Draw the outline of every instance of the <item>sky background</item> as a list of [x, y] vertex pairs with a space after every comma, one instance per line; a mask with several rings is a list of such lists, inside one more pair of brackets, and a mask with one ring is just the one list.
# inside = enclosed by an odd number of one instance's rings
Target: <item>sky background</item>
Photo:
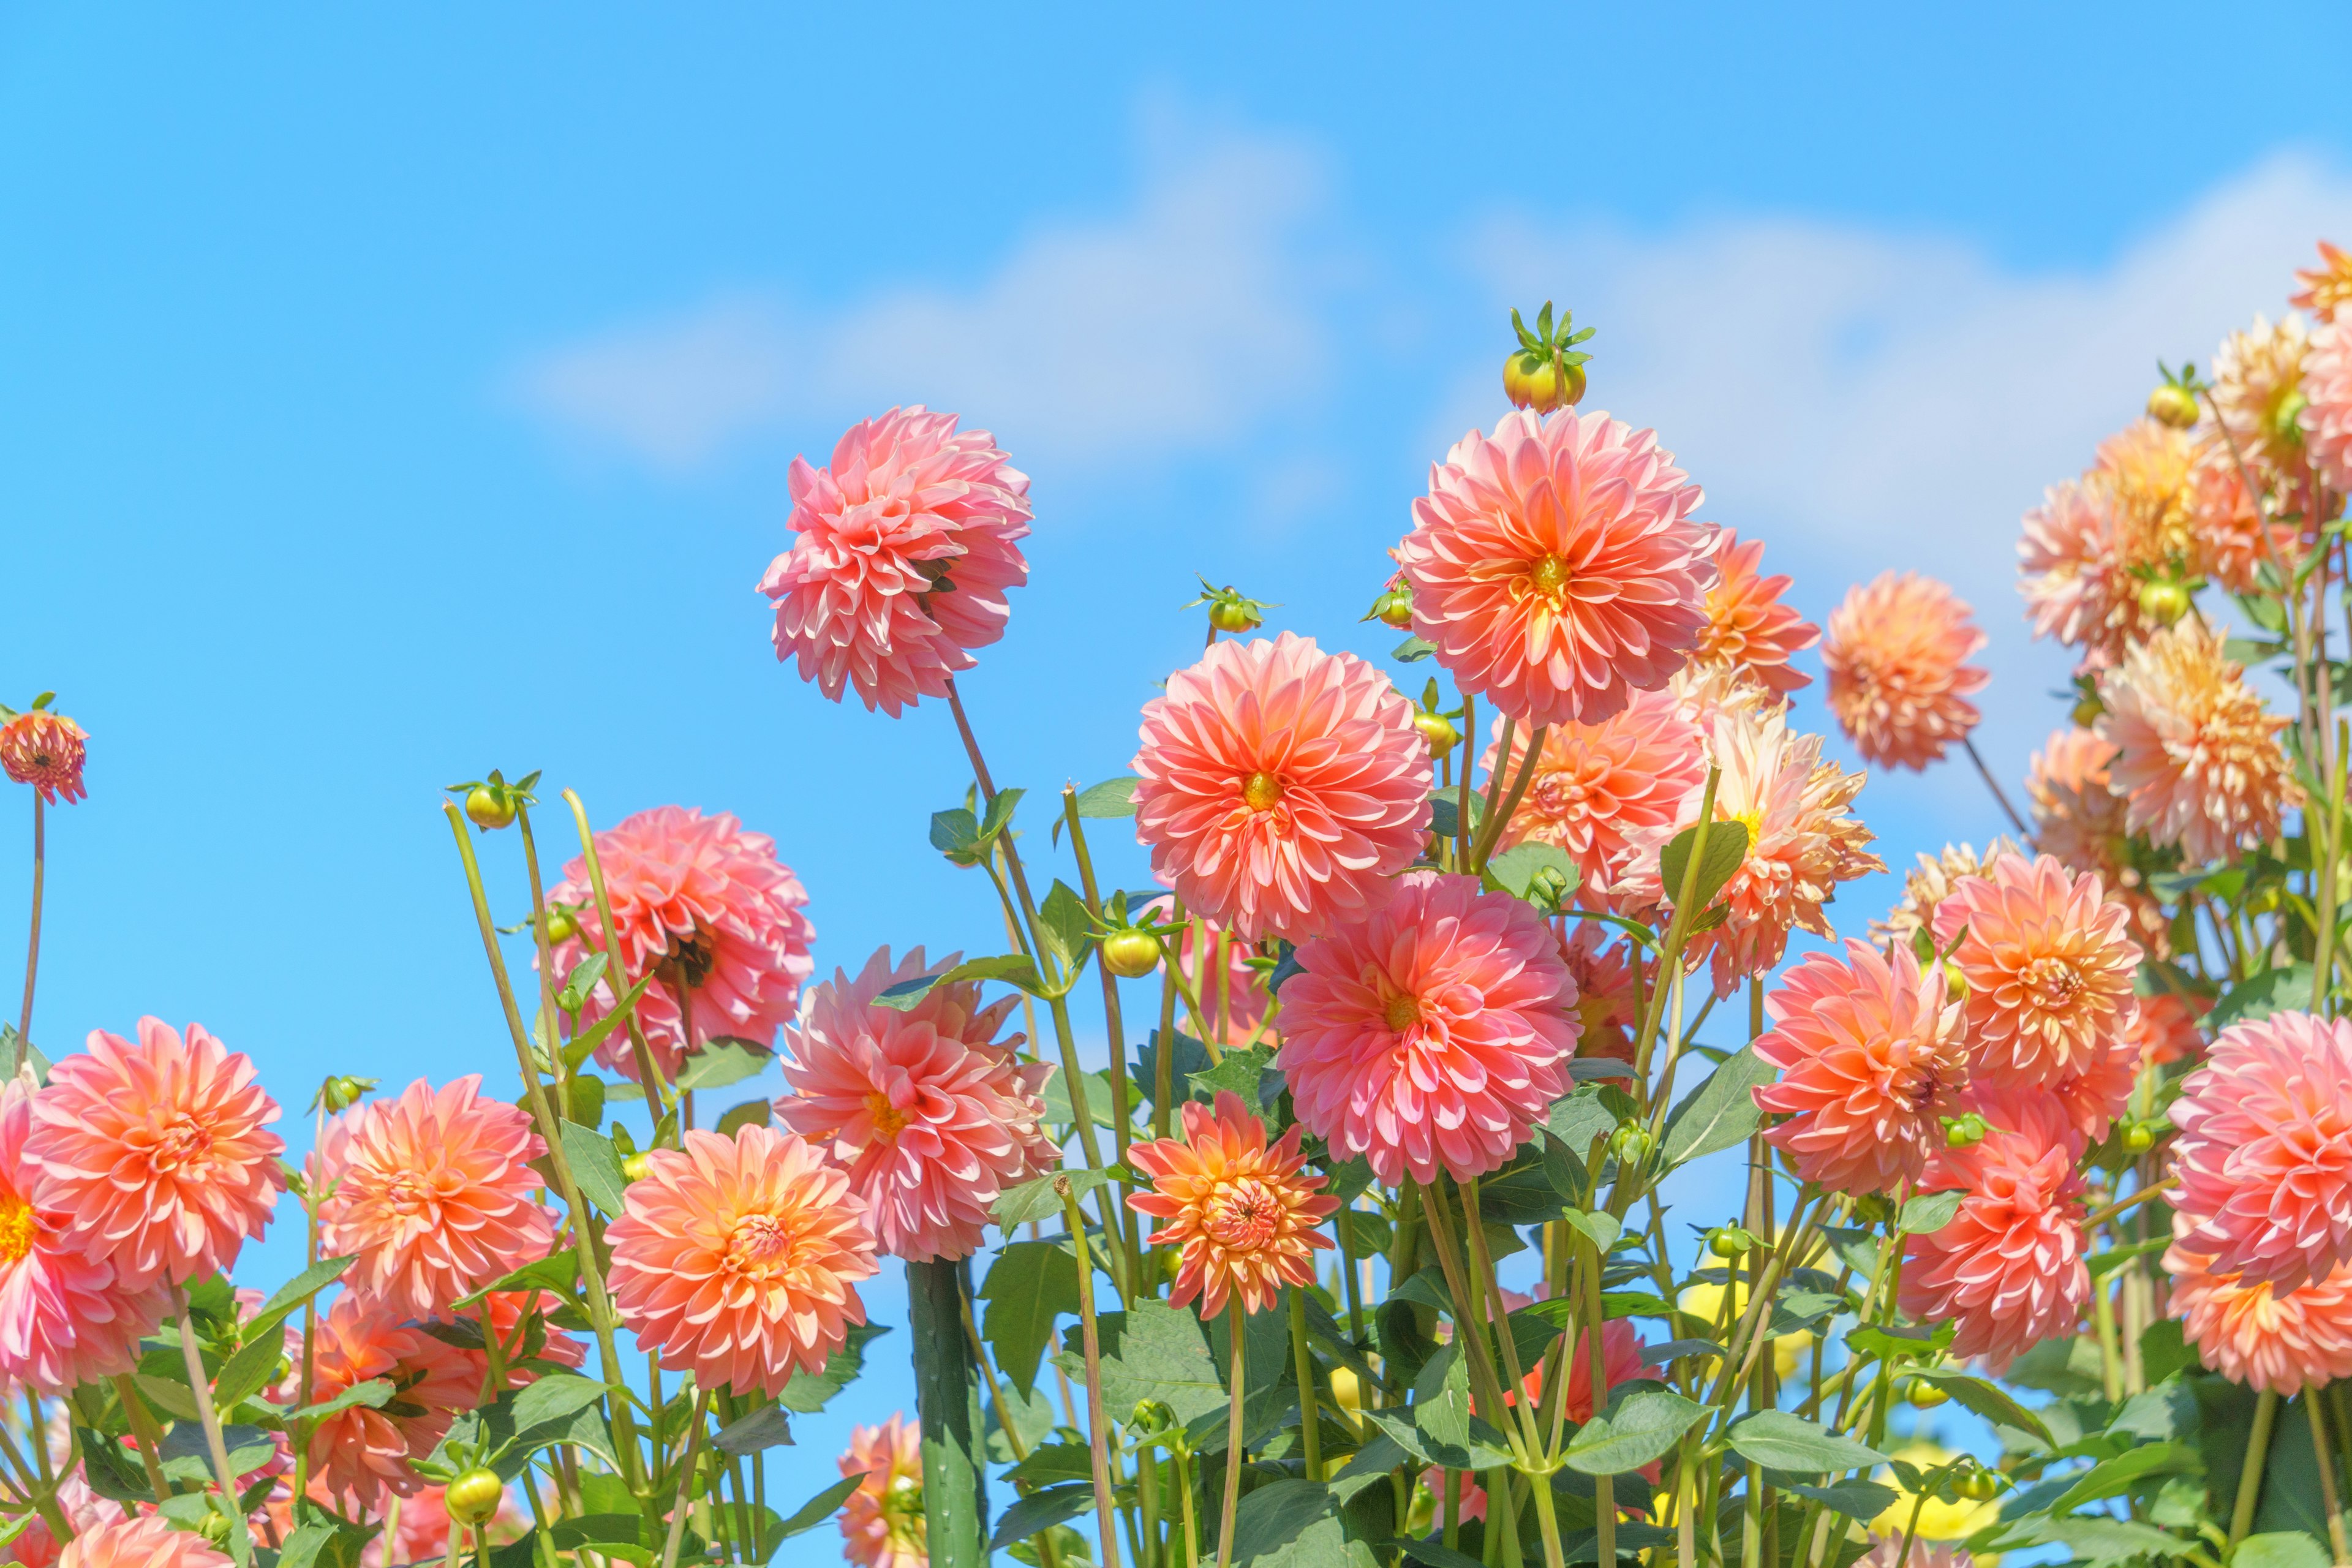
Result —
[[[2063, 710], [2063, 657], [2026, 638], [2012, 585], [2018, 514], [2138, 408], [2155, 373], [2282, 303], [2317, 236], [2352, 237], [2341, 56], [2256, 39], [2210, 6], [1516, 9], [1478, 17], [1386, 6], [1194, 6], [1183, 13], [520, 5], [383, 11], [0, 5], [0, 701], [50, 689], [92, 734], [89, 802], [55, 813], [37, 1039], [54, 1054], [150, 1013], [213, 1028], [297, 1109], [325, 1073], [515, 1079], [436, 790], [496, 766], [579, 789], [599, 824], [668, 801], [731, 812], [776, 840], [810, 890], [822, 973], [887, 944], [993, 951], [1003, 940], [985, 885], [926, 847], [925, 819], [966, 784], [948, 714], [930, 704], [897, 721], [827, 703], [773, 659], [757, 579], [787, 542], [786, 466], [891, 403], [926, 401], [992, 430], [1034, 479], [1033, 584], [965, 689], [1000, 781], [1041, 792], [1121, 773], [1153, 684], [1198, 654], [1195, 572], [1283, 605], [1272, 624], [1377, 658], [1396, 637], [1359, 624], [1433, 458], [1497, 414], [1507, 306], [1559, 299], [1598, 330], [1588, 406], [1652, 426], [1817, 621], [1853, 583], [1892, 567], [1944, 576], [1977, 605], [1990, 642], [1984, 748], [2011, 784]], [[1860, 803], [1891, 863], [2000, 824], [1966, 765], [1871, 781]], [[902, 1340], [777, 1462], [786, 1508], [827, 1479], [849, 1423], [913, 1405]], [[0, 952], [22, 951], [28, 795], [0, 797]], [[502, 921], [525, 904], [512, 834], [482, 845]], [[265, 1285], [293, 1271], [299, 1226], [284, 1222], [240, 1271]], [[903, 1293], [889, 1275], [867, 1293], [877, 1321], [903, 1321]], [[1856, 930], [1891, 892], [1866, 883], [1837, 910]], [[1144, 880], [1133, 849], [1106, 853], [1112, 882]], [[825, 1531], [779, 1561], [831, 1561]]]

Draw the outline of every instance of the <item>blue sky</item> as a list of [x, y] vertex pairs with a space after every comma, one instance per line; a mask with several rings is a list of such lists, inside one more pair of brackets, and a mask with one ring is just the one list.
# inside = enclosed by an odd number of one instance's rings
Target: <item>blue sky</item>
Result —
[[[513, 1077], [436, 792], [495, 765], [578, 787], [602, 823], [667, 800], [731, 811], [776, 838], [811, 890], [823, 971], [893, 945], [994, 946], [986, 892], [927, 850], [924, 819], [963, 788], [948, 716], [927, 707], [897, 722], [825, 703], [773, 660], [755, 581], [785, 542], [784, 467], [893, 401], [931, 401], [992, 429], [1034, 479], [1034, 582], [967, 689], [1001, 779], [1040, 791], [1121, 771], [1152, 684], [1197, 650], [1193, 572], [1284, 603], [1276, 623], [1375, 656], [1394, 639], [1356, 626], [1433, 458], [1496, 412], [1505, 307], [1557, 296], [1599, 330], [1589, 404], [1653, 426], [1817, 618], [1858, 577], [1912, 565], [1958, 583], [1993, 636], [1987, 749], [2011, 777], [2053, 721], [2063, 659], [2026, 641], [2010, 585], [2016, 515], [2137, 406], [2156, 357], [2196, 356], [2284, 294], [2316, 235], [2352, 236], [2341, 67], [2279, 56], [2209, 7], [1523, 12], [1475, 19], [1383, 6], [1200, 7], [1168, 15], [1062, 7], [976, 20], [967, 8], [435, 6], [363, 16], [309, 8], [0, 7], [0, 464], [8, 609], [0, 618], [0, 700], [53, 688], [92, 733], [91, 800], [57, 815], [37, 1038], [54, 1051], [150, 1012], [213, 1027], [297, 1108], [326, 1071]], [[1997, 825], [1973, 777], [1949, 770], [1872, 782], [1861, 803], [1891, 860]], [[846, 1424], [912, 1401], [902, 1356], [892, 1355], [782, 1462], [785, 1494], [815, 1489]], [[0, 953], [22, 951], [25, 795], [0, 803]], [[291, 1225], [250, 1256], [249, 1277], [281, 1276], [299, 1248]], [[521, 905], [511, 842], [490, 842], [501, 919]], [[1841, 909], [1857, 926], [1885, 897], [1864, 887]], [[829, 1560], [822, 1533], [786, 1560]]]

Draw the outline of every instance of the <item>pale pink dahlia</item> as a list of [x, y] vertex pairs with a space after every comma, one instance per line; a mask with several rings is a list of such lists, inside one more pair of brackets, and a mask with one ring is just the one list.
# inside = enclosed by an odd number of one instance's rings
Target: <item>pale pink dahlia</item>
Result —
[[837, 1459], [841, 1477], [862, 1476], [860, 1485], [845, 1501], [838, 1517], [844, 1558], [865, 1568], [924, 1568], [929, 1562], [919, 1427], [894, 1412], [880, 1426], [854, 1426], [849, 1449]]
[[2109, 767], [2116, 754], [2115, 747], [2090, 730], [2071, 726], [2056, 731], [2031, 758], [2026, 786], [2034, 829], [2031, 848], [2053, 857], [2071, 870], [2097, 876], [2109, 900], [2127, 909], [2133, 937], [2154, 957], [2170, 956], [2170, 917], [2150, 892], [2130, 850], [2126, 801], [2113, 789]]
[[[1531, 783], [1497, 843], [1504, 848], [1531, 840], [1559, 847], [1576, 862], [1581, 878], [1578, 898], [1587, 907], [1606, 908], [1614, 880], [1633, 854], [1636, 832], [1671, 823], [1685, 795], [1705, 778], [1706, 764], [1702, 731], [1683, 712], [1672, 691], [1637, 692], [1622, 710], [1597, 724], [1562, 722], [1547, 731]], [[1487, 747], [1483, 764], [1491, 773], [1501, 763], [1514, 779], [1527, 754], [1525, 733], [1517, 734], [1510, 758], [1497, 757], [1501, 721], [1496, 721], [1496, 740]]]
[[789, 474], [793, 545], [772, 563], [759, 589], [777, 605], [774, 641], [779, 658], [796, 658], [800, 673], [836, 701], [850, 684], [870, 710], [878, 707], [894, 717], [923, 697], [944, 697], [954, 672], [976, 666], [970, 650], [998, 640], [1010, 616], [1005, 590], [1025, 584], [1028, 566], [1016, 542], [1030, 532], [1029, 478], [1013, 467], [987, 431], [957, 429], [958, 416], [915, 405], [859, 423], [840, 437], [829, 466], [819, 469], [796, 456]]
[[313, 1401], [322, 1403], [362, 1383], [388, 1379], [401, 1390], [397, 1400], [377, 1408], [359, 1404], [320, 1418], [311, 1431], [310, 1456], [316, 1483], [347, 1515], [373, 1514], [393, 1497], [412, 1495], [425, 1484], [412, 1466], [436, 1447], [459, 1413], [474, 1407], [480, 1394], [479, 1358], [444, 1342], [401, 1317], [346, 1291], [320, 1318], [313, 1361]]
[[1902, 1310], [1917, 1322], [1958, 1321], [1950, 1353], [1956, 1360], [1981, 1356], [1998, 1375], [2035, 1342], [2073, 1332], [2091, 1289], [2082, 1230], [2084, 1181], [2074, 1167], [2083, 1146], [2063, 1107], [2046, 1091], [1974, 1090], [1966, 1101], [1990, 1129], [1984, 1139], [1967, 1150], [1938, 1150], [1919, 1186], [1924, 1193], [1958, 1188], [1967, 1193], [1954, 1219], [1938, 1231], [1909, 1237], [1898, 1299]]
[[229, 1568], [232, 1560], [201, 1535], [174, 1528], [161, 1517], [151, 1515], [97, 1525], [68, 1542], [58, 1560], [58, 1568]]
[[1720, 530], [1712, 556], [1718, 574], [1705, 600], [1706, 620], [1692, 655], [1693, 664], [1727, 668], [1781, 698], [1809, 684], [1811, 678], [1791, 668], [1792, 656], [1819, 643], [1822, 632], [1780, 598], [1792, 583], [1786, 574], [1761, 574], [1762, 540], [1740, 541], [1734, 530]]
[[[665, 1075], [676, 1075], [689, 1047], [675, 994], [681, 985], [691, 1001], [692, 1045], [697, 1048], [717, 1035], [747, 1038], [764, 1047], [795, 1013], [801, 984], [812, 973], [814, 929], [804, 912], [807, 895], [793, 872], [776, 859], [772, 837], [744, 830], [735, 816], [669, 805], [638, 813], [594, 837], [628, 983], [656, 971], [634, 1014]], [[551, 900], [576, 909], [579, 933], [553, 948], [554, 968], [560, 976], [606, 944], [584, 857], [571, 860]], [[616, 1028], [598, 1047], [597, 1060], [633, 1078], [638, 1069], [628, 1034]], [[619, 979], [609, 968], [582, 1011], [583, 1026], [610, 1012]]]
[[2209, 1256], [2215, 1271], [2241, 1276], [2241, 1282], [2292, 1290], [2352, 1260], [2352, 1020], [2326, 1020], [2301, 1012], [2284, 1012], [2224, 1029], [2168, 1111], [2179, 1135], [2175, 1144], [2175, 1236], [2183, 1247]]
[[2341, 1265], [2296, 1289], [2282, 1292], [2267, 1283], [2246, 1283], [2238, 1276], [2211, 1272], [2212, 1259], [2177, 1244], [2167, 1251], [2161, 1264], [2170, 1279], [2168, 1314], [2181, 1321], [2183, 1332], [2204, 1364], [2234, 1383], [2290, 1396], [2352, 1376], [2352, 1266]]
[[627, 1188], [625, 1214], [606, 1231], [613, 1256], [610, 1284], [622, 1320], [646, 1349], [661, 1351], [669, 1365], [689, 1367], [703, 1384], [776, 1394], [797, 1369], [817, 1372], [866, 1312], [854, 1283], [877, 1271], [865, 1203], [851, 1192], [848, 1177], [798, 1135], [752, 1123], [728, 1139], [701, 1130], [686, 1132], [683, 1150], [652, 1150], [646, 1174]]
[[1362, 1153], [1383, 1183], [1433, 1182], [1440, 1168], [1462, 1181], [1500, 1167], [1564, 1089], [1561, 1063], [1575, 1049], [1577, 994], [1552, 933], [1530, 906], [1506, 894], [1484, 892], [1474, 879], [1413, 871], [1398, 879], [1394, 898], [1376, 913], [1302, 944], [1296, 957], [1304, 969], [1282, 988], [1285, 1037], [1276, 1063], [1286, 1073], [1299, 1120], [1342, 1157]]
[[2222, 633], [2185, 618], [2130, 651], [2122, 665], [2101, 679], [2100, 694], [2106, 709], [2097, 726], [2098, 736], [2117, 750], [2109, 770], [2113, 788], [2126, 798], [2128, 830], [2179, 847], [2191, 866], [2235, 857], [2242, 848], [2277, 837], [2284, 810], [2302, 798], [2276, 734], [2289, 721], [2265, 712], [2262, 698], [2244, 681], [2242, 667], [2226, 657]]
[[[60, 1513], [76, 1535], [124, 1519], [122, 1506], [100, 1497], [88, 1484], [80, 1468], [61, 1478], [56, 1499]], [[22, 1568], [56, 1568], [62, 1556], [61, 1547], [46, 1522], [37, 1512], [26, 1519], [24, 1529], [4, 1551], [8, 1554], [0, 1560], [18, 1564]]]
[[1973, 730], [1981, 715], [1967, 699], [1988, 682], [1989, 673], [1966, 662], [1985, 646], [1969, 607], [1944, 584], [1914, 573], [1887, 573], [1868, 584], [1854, 586], [1830, 618], [1822, 657], [1828, 675], [1828, 701], [1842, 728], [1865, 760], [1876, 764], [1922, 771]]
[[2136, 1090], [2142, 1064], [2142, 1046], [2134, 1027], [2128, 1024], [2104, 1040], [2084, 1063], [2064, 1074], [2048, 1087], [2051, 1093], [2065, 1110], [2074, 1127], [2091, 1143], [2105, 1140], [2115, 1122], [2127, 1110]]
[[1321, 1192], [1327, 1178], [1306, 1168], [1299, 1147], [1302, 1127], [1295, 1123], [1269, 1145], [1265, 1123], [1232, 1091], [1219, 1090], [1213, 1108], [1190, 1100], [1181, 1107], [1182, 1136], [1129, 1144], [1127, 1161], [1152, 1184], [1126, 1199], [1131, 1209], [1163, 1222], [1148, 1238], [1150, 1244], [1180, 1249], [1170, 1304], [1180, 1307], [1198, 1300], [1201, 1316], [1214, 1317], [1232, 1299], [1244, 1313], [1272, 1308], [1284, 1285], [1311, 1285], [1316, 1279], [1314, 1252], [1334, 1246], [1318, 1228], [1339, 1205], [1339, 1199]]
[[1800, 1177], [1837, 1192], [1892, 1192], [1904, 1182], [1916, 1182], [1943, 1140], [1942, 1117], [1954, 1111], [1969, 1077], [1958, 1003], [1948, 1001], [1946, 977], [1939, 964], [1924, 971], [1908, 948], [1895, 947], [1890, 957], [1860, 942], [1848, 942], [1843, 955], [1811, 953], [1764, 1000], [1773, 1027], [1752, 1043], [1758, 1058], [1780, 1070], [1778, 1080], [1752, 1091], [1759, 1109], [1789, 1117], [1766, 1131], [1767, 1140], [1784, 1151]]
[[2269, 519], [2259, 498], [2250, 491], [2238, 461], [2218, 439], [2204, 443], [2190, 476], [2189, 493], [2194, 531], [2193, 571], [2210, 577], [2233, 594], [2256, 591], [2259, 567], [2265, 560], [2290, 570], [2303, 552], [2298, 527]]
[[1935, 911], [1962, 877], [1980, 875], [2001, 856], [2016, 853], [2016, 846], [2004, 836], [1996, 836], [1980, 855], [1970, 843], [1948, 844], [1937, 855], [1917, 854], [1914, 869], [1905, 878], [1903, 896], [1884, 919], [1871, 922], [1868, 935], [1874, 945], [1897, 942], [1907, 947], [1916, 947], [1916, 933], [1925, 931], [1932, 937]]
[[1523, 724], [1597, 723], [1622, 710], [1634, 690], [1660, 689], [1687, 659], [1707, 621], [1705, 595], [1715, 577], [1713, 526], [1692, 519], [1703, 495], [1647, 430], [1637, 432], [1605, 414], [1561, 410], [1542, 417], [1522, 410], [1504, 416], [1491, 437], [1472, 430], [1432, 472], [1428, 493], [1414, 503], [1415, 526], [1395, 552], [1412, 587], [1412, 626], [1463, 689], [1487, 699]]
[[2327, 240], [2317, 241], [2320, 261], [2316, 268], [2297, 269], [2295, 276], [2299, 288], [2287, 301], [2295, 308], [2311, 311], [2316, 320], [2331, 321], [2347, 300], [2352, 300], [2352, 255]]
[[2219, 411], [2220, 422], [2247, 460], [2287, 475], [2301, 468], [2303, 457], [2291, 401], [2300, 389], [2308, 346], [2308, 330], [2301, 317], [2289, 312], [2273, 324], [2259, 312], [2249, 330], [2231, 332], [2216, 351], [2211, 363], [2211, 405]]
[[788, 1035], [790, 1055], [782, 1070], [792, 1091], [774, 1101], [778, 1120], [829, 1152], [868, 1207], [868, 1222], [883, 1251], [913, 1261], [966, 1258], [979, 1249], [996, 1199], [1004, 1190], [1058, 1167], [1059, 1151], [1045, 1126], [1041, 1090], [1052, 1069], [1014, 1056], [1020, 1035], [996, 1038], [1017, 998], [1010, 994], [982, 1007], [977, 981], [939, 984], [904, 1012], [874, 1001], [887, 988], [956, 964], [960, 954], [929, 964], [919, 946], [894, 965], [887, 946], [875, 953], [854, 982], [842, 971], [815, 992], [804, 1023]]
[[1412, 722], [1412, 707], [1385, 677], [1352, 655], [1322, 653], [1312, 640], [1286, 632], [1273, 640], [1220, 641], [1143, 708], [1135, 795], [1138, 836], [1150, 847], [1153, 871], [1194, 912], [1216, 920], [1248, 942], [1271, 934], [1298, 941], [1360, 913], [1387, 896], [1387, 879], [1416, 858], [1428, 821], [1432, 768], [1427, 745]]
[[57, 1063], [48, 1084], [35, 1095], [23, 1158], [41, 1173], [40, 1204], [69, 1218], [64, 1244], [111, 1265], [119, 1289], [136, 1292], [159, 1284], [183, 1284], [229, 1268], [245, 1239], [261, 1235], [287, 1183], [279, 1161], [285, 1143], [265, 1129], [280, 1115], [245, 1054], [228, 1052], [200, 1025], [190, 1025], [186, 1037], [152, 1016], [140, 1019], [137, 1044], [100, 1030], [90, 1033], [85, 1052]]
[[2094, 668], [2113, 665], [2126, 646], [2147, 633], [2138, 601], [2139, 580], [2132, 575], [2119, 552], [2110, 502], [2104, 485], [2069, 480], [2046, 489], [2042, 504], [2025, 514], [2019, 551], [2021, 591], [2034, 634], [2082, 650], [2082, 664]]
[[2096, 1068], [2110, 1040], [2124, 1027], [2136, 1004], [2132, 983], [2143, 952], [2126, 933], [2127, 912], [2106, 900], [2095, 876], [2071, 874], [2053, 857], [2011, 854], [1996, 860], [1981, 876], [1963, 877], [1936, 910], [1935, 940], [1967, 983], [1966, 1012], [1973, 1068], [2044, 1088]]
[[2308, 456], [2329, 488], [2341, 494], [2352, 491], [2352, 317], [2323, 325], [2313, 334], [2302, 387], [2307, 401], [2298, 416]]

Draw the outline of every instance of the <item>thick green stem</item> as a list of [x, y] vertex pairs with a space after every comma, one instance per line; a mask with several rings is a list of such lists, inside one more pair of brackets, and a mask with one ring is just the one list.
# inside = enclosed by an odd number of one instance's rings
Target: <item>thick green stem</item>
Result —
[[2228, 1543], [2232, 1552], [2251, 1531], [2261, 1490], [2267, 1455], [2280, 1403], [2280, 1394], [2267, 1388], [2259, 1394], [2233, 1506]]
[[1307, 1479], [1317, 1481], [1323, 1479], [1319, 1431], [1319, 1415], [1305, 1310], [1304, 1287], [1293, 1286], [1287, 1290], [1289, 1324], [1293, 1344], [1294, 1367], [1300, 1398], [1303, 1452]]
[[930, 1559], [941, 1568], [984, 1568], [987, 1509], [977, 1382], [963, 1322], [963, 1262], [942, 1259], [906, 1265], [909, 1331], [916, 1380], [924, 1479], [923, 1503]]
[[1231, 1568], [1241, 1471], [1245, 1462], [1244, 1430], [1245, 1380], [1245, 1308], [1238, 1296], [1230, 1297], [1225, 1307], [1230, 1328], [1229, 1381], [1231, 1384], [1224, 1488], [1220, 1517], [1218, 1568]]
[[112, 1381], [130, 1423], [152, 1494], [159, 1505], [168, 1501], [172, 1492], [158, 1458], [163, 1436], [152, 1413], [145, 1407], [129, 1374], [119, 1374]]
[[662, 1568], [677, 1568], [697, 1461], [702, 1442], [712, 1393], [707, 1389], [698, 1392], [694, 1403], [686, 1448], [679, 1468], [679, 1477], [662, 1559]]
[[[599, 920], [598, 930], [608, 965], [602, 980], [617, 1005], [635, 981], [627, 973], [626, 958], [618, 939], [598, 850], [583, 802], [574, 791], [567, 789], [562, 795], [573, 816]], [[640, 1084], [657, 1126], [661, 1119], [661, 1110], [673, 1100], [673, 1093], [644, 1034], [634, 1007], [624, 1021], [635, 1057]]]
[[2336, 1458], [2329, 1444], [2325, 1409], [2327, 1400], [2327, 1389], [2316, 1386], [2304, 1392], [2303, 1402], [2314, 1446], [2321, 1493], [2321, 1505], [2331, 1545], [2334, 1563], [2339, 1568], [2352, 1562], [2352, 1552], [2348, 1552], [2345, 1521], [2340, 1511], [2336, 1475]]
[[[228, 1547], [231, 1557], [242, 1568], [253, 1562], [253, 1550], [242, 1509], [237, 1506], [238, 1491], [213, 1394], [210, 1377], [205, 1368], [184, 1289], [175, 1285], [173, 1289], [179, 1318], [179, 1335], [191, 1393], [194, 1397], [221, 1496], [221, 1509], [228, 1522]], [[37, 1431], [30, 1435], [37, 1452], [46, 1455], [45, 1434]]]

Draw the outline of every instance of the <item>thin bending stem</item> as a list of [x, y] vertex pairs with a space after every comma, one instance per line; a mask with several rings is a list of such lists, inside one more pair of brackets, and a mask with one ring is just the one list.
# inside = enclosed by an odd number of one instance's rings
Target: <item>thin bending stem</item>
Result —
[[[179, 1334], [191, 1392], [195, 1403], [229, 1526], [228, 1542], [232, 1558], [241, 1565], [252, 1562], [252, 1547], [242, 1510], [237, 1505], [238, 1492], [211, 1386], [197, 1344], [192, 1313], [184, 1289], [174, 1285], [173, 1291], [179, 1311]], [[37, 1447], [43, 1441], [42, 1435], [37, 1432], [32, 1436]]]
[[33, 1010], [41, 929], [45, 869], [45, 799], [37, 788], [34, 794], [34, 859], [27, 954], [16, 1059], [6, 1065], [11, 1077], [26, 1061], [31, 1046], [30, 1026]]
[[1963, 736], [1962, 743], [1979, 774], [2003, 813], [2020, 837], [2029, 837], [2032, 830], [2014, 807], [1974, 744], [1973, 738]]

